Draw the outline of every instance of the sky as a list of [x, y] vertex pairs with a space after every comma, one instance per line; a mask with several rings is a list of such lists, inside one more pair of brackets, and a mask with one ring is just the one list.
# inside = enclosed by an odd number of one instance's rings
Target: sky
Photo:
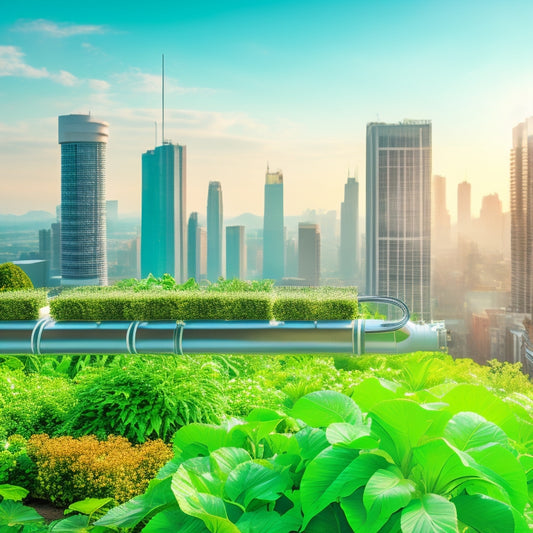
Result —
[[497, 192], [506, 211], [509, 205], [509, 156], [513, 127], [533, 113], [533, 42], [531, 38], [532, 0], [491, 1], [375, 0], [305, 0], [160, 1], [156, 4], [129, 2], [3, 1], [0, 20], [0, 213], [22, 214], [30, 210], [54, 211], [60, 200], [60, 148], [57, 142], [57, 115], [88, 112], [111, 125], [107, 152], [107, 198], [119, 200], [119, 213], [141, 213], [141, 154], [155, 145], [156, 121], [161, 144], [161, 55], [165, 54], [165, 139], [187, 146], [187, 211], [205, 213], [209, 180], [222, 182], [225, 217], [248, 211], [262, 216], [265, 167], [284, 173], [285, 213], [294, 216], [308, 209], [339, 210], [347, 175], [358, 176], [364, 196], [366, 124], [375, 121], [394, 123], [406, 119], [431, 119], [433, 131], [433, 173], [447, 177], [448, 208], [455, 219], [458, 182], [471, 181], [473, 214], [479, 213], [482, 196]]

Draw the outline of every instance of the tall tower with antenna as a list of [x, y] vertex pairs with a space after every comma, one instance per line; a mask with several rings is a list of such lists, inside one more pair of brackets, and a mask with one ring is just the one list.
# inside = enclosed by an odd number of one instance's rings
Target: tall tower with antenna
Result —
[[164, 56], [162, 56], [162, 75], [161, 112], [162, 116], [161, 145], [142, 154], [142, 210], [141, 233], [141, 274], [143, 278], [150, 274], [159, 277], [166, 273], [171, 274], [179, 282], [185, 282], [187, 274], [186, 164], [186, 146], [171, 143], [165, 139], [164, 121], [165, 115], [164, 86]]

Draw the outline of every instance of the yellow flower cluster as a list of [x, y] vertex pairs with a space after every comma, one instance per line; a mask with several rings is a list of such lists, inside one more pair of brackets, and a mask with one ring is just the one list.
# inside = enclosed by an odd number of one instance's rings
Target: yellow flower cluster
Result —
[[36, 495], [61, 505], [65, 505], [89, 497], [94, 498], [113, 497], [117, 503], [122, 503], [143, 492], [162, 465], [166, 463], [173, 455], [171, 448], [160, 439], [133, 446], [126, 438], [118, 436], [109, 436], [106, 441], [99, 441], [93, 436], [85, 436], [78, 439], [68, 436], [52, 438], [45, 434], [31, 436], [27, 444], [27, 453], [36, 464], [38, 469], [36, 484]]

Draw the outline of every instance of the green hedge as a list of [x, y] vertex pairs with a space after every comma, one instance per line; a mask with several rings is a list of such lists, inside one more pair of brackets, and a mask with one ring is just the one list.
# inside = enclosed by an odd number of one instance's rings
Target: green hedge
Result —
[[351, 320], [358, 317], [359, 313], [358, 307], [357, 292], [353, 289], [322, 288], [314, 289], [304, 288], [306, 289], [279, 289], [276, 293], [273, 308], [273, 313], [276, 320]]
[[25, 290], [34, 288], [33, 284], [31, 280], [21, 267], [10, 262], [0, 264], [0, 291]]
[[5, 291], [0, 292], [0, 320], [34, 320], [39, 318], [39, 309], [47, 305], [46, 292], [41, 290], [19, 290], [15, 291]]
[[357, 292], [352, 289], [324, 289], [279, 289], [273, 293], [259, 292], [218, 292], [202, 290], [188, 291], [170, 291], [150, 290], [139, 292], [128, 290], [76, 290], [63, 293], [51, 301], [51, 315], [57, 320], [204, 320], [212, 319], [227, 320], [326, 320], [351, 320], [358, 316]]

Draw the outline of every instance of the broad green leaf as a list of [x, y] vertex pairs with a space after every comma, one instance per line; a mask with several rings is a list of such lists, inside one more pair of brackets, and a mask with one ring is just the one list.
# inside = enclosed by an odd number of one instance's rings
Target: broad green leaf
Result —
[[438, 438], [427, 442], [420, 446], [413, 449], [413, 455], [411, 463], [412, 468], [417, 467], [416, 470], [421, 477], [423, 486], [425, 491], [441, 495], [448, 495], [458, 487], [467, 481], [480, 479], [481, 475], [477, 469], [467, 466], [464, 461], [462, 455], [442, 438]]
[[210, 454], [211, 464], [211, 468], [214, 474], [216, 474], [221, 480], [225, 481], [230, 473], [232, 471], [240, 464], [251, 460], [251, 457], [247, 451], [241, 448], [226, 447], [224, 448], [220, 448], [214, 451]]
[[295, 404], [291, 412], [293, 417], [301, 420], [311, 427], [326, 427], [335, 422], [346, 422], [354, 424], [360, 424], [362, 420], [362, 415], [359, 408], [352, 399], [345, 395], [335, 391], [317, 391], [306, 395], [299, 399]]
[[442, 400], [450, 405], [448, 411], [454, 414], [464, 411], [474, 412], [482, 416], [487, 420], [496, 424], [511, 438], [516, 440], [519, 433], [519, 422], [511, 407], [484, 387], [480, 385], [460, 384], [445, 394]]
[[443, 436], [454, 446], [460, 450], [465, 451], [489, 444], [496, 443], [506, 446], [508, 443], [508, 439], [506, 435], [496, 424], [486, 421], [481, 415], [471, 412], [462, 412], [453, 416], [448, 422], [444, 430]]
[[171, 477], [164, 480], [152, 480], [149, 485], [145, 493], [109, 510], [105, 515], [95, 522], [95, 525], [128, 528], [133, 527], [149, 515], [176, 504], [176, 500], [170, 488], [171, 484]]
[[347, 520], [345, 514], [338, 504], [334, 503], [328, 506], [312, 519], [303, 531], [307, 533], [353, 533], [354, 529], [350, 525]]
[[25, 488], [13, 485], [7, 484], [0, 484], [0, 497], [1, 497], [7, 500], [20, 501], [24, 499], [28, 495], [29, 491]]
[[92, 526], [89, 525], [89, 516], [77, 514], [69, 517], [55, 522], [51, 528], [52, 533], [87, 533], [92, 530]]
[[370, 427], [363, 425], [357, 425], [345, 423], [332, 423], [326, 430], [326, 437], [329, 443], [348, 448], [359, 449], [370, 449], [378, 446], [378, 442], [370, 436]]
[[403, 478], [400, 470], [396, 467], [390, 467], [386, 469], [377, 470], [369, 480], [364, 490], [363, 499], [363, 503], [367, 512], [367, 517], [365, 530], [374, 532], [378, 532], [394, 512], [404, 507], [410, 502], [415, 491], [414, 483], [410, 480]]
[[203, 521], [198, 518], [190, 516], [184, 513], [176, 506], [176, 507], [163, 510], [154, 516], [142, 530], [142, 533], [210, 533]]
[[425, 494], [419, 499], [412, 500], [406, 508], [402, 511], [401, 520], [402, 533], [457, 533], [457, 518], [455, 506], [448, 500], [437, 494]]
[[530, 505], [533, 505], [533, 455], [522, 455], [518, 458], [526, 476], [527, 484], [528, 488], [529, 500]]
[[383, 457], [371, 453], [359, 455], [357, 451], [350, 449], [338, 447], [329, 447], [322, 451], [307, 467], [302, 478], [300, 488], [302, 508], [304, 516], [304, 526], [317, 514], [331, 503], [351, 494], [360, 487], [366, 484], [375, 471], [381, 468], [385, 468], [388, 464]]
[[96, 510], [100, 509], [109, 503], [113, 501], [113, 498], [104, 498], [100, 499], [92, 498], [86, 498], [86, 499], [72, 503], [68, 508], [69, 510], [78, 512], [87, 515], [93, 514]]
[[238, 526], [240, 533], [290, 533], [293, 529], [293, 524], [287, 521], [275, 511], [269, 511], [265, 509], [261, 509], [253, 512], [245, 512], [241, 517], [236, 524]]
[[262, 407], [259, 408], [255, 408], [250, 412], [246, 418], [246, 422], [263, 422], [277, 420], [279, 421], [286, 417], [274, 410]]
[[303, 460], [310, 460], [314, 458], [323, 450], [329, 446], [325, 431], [324, 430], [307, 426], [294, 435], [300, 447], [300, 454]]
[[364, 487], [361, 487], [348, 496], [340, 498], [340, 504], [345, 516], [353, 531], [364, 531], [363, 528], [366, 521], [367, 515], [363, 501]]
[[224, 490], [224, 494], [232, 501], [240, 504], [247, 508], [253, 500], [274, 501], [279, 498], [282, 492], [290, 487], [290, 478], [288, 472], [266, 467], [255, 462], [250, 461], [238, 465], [229, 475], [225, 484]]
[[367, 412], [376, 404], [382, 401], [402, 397], [405, 392], [405, 388], [394, 382], [373, 377], [364, 380], [353, 388], [351, 397], [362, 410]]
[[476, 467], [489, 479], [503, 488], [510, 498], [510, 502], [519, 512], [523, 512], [525, 506], [528, 500], [527, 478], [523, 468], [519, 461], [510, 451], [498, 444], [494, 444], [480, 449], [470, 450], [469, 454], [477, 464]]
[[445, 415], [442, 411], [426, 410], [414, 401], [406, 399], [395, 399], [381, 402], [373, 407], [369, 414], [372, 420], [372, 432], [380, 438], [380, 448], [387, 451], [405, 475], [412, 449], [420, 444], [422, 440], [427, 439], [429, 430], [432, 424], [440, 422]]
[[469, 495], [465, 494], [453, 498], [452, 501], [456, 507], [458, 520], [478, 531], [483, 531], [483, 533], [510, 533], [514, 531], [514, 521], [512, 509], [507, 504], [484, 495], [478, 494]]
[[22, 503], [11, 500], [3, 500], [0, 504], [0, 526], [23, 526], [42, 521], [45, 520], [33, 508], [25, 506]]

